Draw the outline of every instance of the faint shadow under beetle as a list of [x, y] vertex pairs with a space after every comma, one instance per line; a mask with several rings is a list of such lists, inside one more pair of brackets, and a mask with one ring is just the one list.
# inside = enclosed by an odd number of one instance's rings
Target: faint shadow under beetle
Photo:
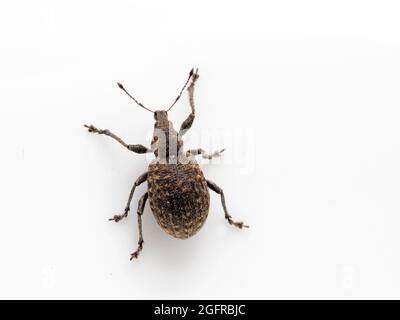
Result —
[[[108, 219], [117, 222], [128, 216], [131, 201], [136, 187], [147, 180], [148, 186], [148, 191], [144, 193], [140, 199], [137, 211], [139, 235], [137, 250], [131, 254], [131, 258], [138, 258], [139, 253], [143, 249], [142, 216], [147, 199], [149, 199], [151, 209], [159, 225], [169, 234], [180, 239], [186, 239], [196, 234], [204, 224], [208, 215], [210, 201], [209, 188], [220, 195], [221, 201], [226, 219], [229, 223], [241, 229], [247, 227], [243, 222], [234, 222], [227, 209], [223, 190], [213, 182], [205, 178], [194, 156], [200, 155], [207, 160], [220, 156], [224, 149], [209, 155], [202, 148], [185, 151], [184, 153], [182, 136], [191, 128], [195, 117], [194, 92], [195, 83], [199, 77], [198, 72], [192, 69], [183, 87], [173, 103], [167, 110], [152, 111], [143, 105], [126, 91], [122, 84], [118, 83], [119, 88], [123, 91], [141, 107], [154, 114], [155, 122], [151, 149], [139, 144], [127, 144], [120, 138], [107, 129], [99, 129], [92, 125], [85, 125], [89, 132], [107, 135], [115, 140], [129, 150], [141, 154], [153, 152], [156, 158], [149, 164], [148, 171], [138, 177], [132, 188], [123, 214]], [[191, 112], [183, 123], [177, 133], [168, 119], [168, 112], [178, 101], [189, 82], [188, 90]]]

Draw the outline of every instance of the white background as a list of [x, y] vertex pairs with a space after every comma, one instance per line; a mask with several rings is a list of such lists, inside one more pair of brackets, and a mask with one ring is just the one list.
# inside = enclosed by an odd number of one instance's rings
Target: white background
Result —
[[[171, 1], [3, 1], [0, 5], [0, 110], [1, 161], [0, 172], [0, 298], [323, 298], [400, 298], [399, 219], [400, 165], [400, 76], [400, 4], [395, 1]], [[218, 196], [212, 194], [209, 220], [198, 235], [186, 241], [177, 240], [164, 233], [157, 225], [148, 206], [144, 215], [144, 249], [138, 261], [129, 261], [129, 254], [136, 248], [137, 236], [136, 214], [137, 201], [146, 188], [145, 184], [138, 188], [132, 203], [132, 215], [118, 225], [106, 220], [115, 213], [122, 213], [130, 189], [137, 176], [146, 170], [148, 158], [127, 151], [107, 137], [88, 134], [81, 125], [88, 123], [112, 130], [128, 142], [149, 145], [153, 121], [152, 115], [136, 106], [115, 85], [119, 80], [143, 103], [153, 108], [164, 108], [172, 102], [193, 65], [201, 69], [196, 93], [197, 115], [193, 128], [185, 137], [187, 147], [202, 147], [210, 151], [223, 147], [228, 148], [222, 160], [203, 165], [205, 175], [219, 184], [225, 191], [228, 206], [233, 216], [250, 224], [250, 230], [236, 230], [225, 222]], [[176, 128], [190, 112], [186, 94], [170, 113]]]

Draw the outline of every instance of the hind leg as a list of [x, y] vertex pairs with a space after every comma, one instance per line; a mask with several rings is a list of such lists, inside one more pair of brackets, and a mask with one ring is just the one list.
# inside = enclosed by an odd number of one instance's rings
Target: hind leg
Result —
[[117, 222], [127, 217], [130, 210], [130, 203], [131, 203], [134, 192], [137, 186], [139, 186], [139, 185], [147, 180], [148, 173], [146, 171], [145, 173], [138, 177], [138, 178], [135, 182], [130, 192], [128, 200], [123, 214], [119, 215], [114, 215], [111, 219], [110, 217], [109, 221], [113, 221]]
[[148, 196], [148, 192], [146, 192], [141, 198], [139, 201], [137, 213], [138, 219], [138, 223], [139, 237], [137, 250], [133, 253], [131, 255], [130, 261], [134, 258], [138, 258], [140, 252], [142, 251], [143, 247], [144, 239], [143, 241], [142, 224], [142, 219], [141, 219], [145, 206]]
[[226, 218], [229, 223], [229, 224], [233, 225], [241, 229], [243, 228], [247, 228], [250, 227], [246, 225], [242, 222], [237, 222], [233, 221], [231, 216], [228, 212], [225, 201], [225, 197], [222, 189], [215, 184], [214, 182], [207, 180], [208, 187], [215, 192], [221, 196], [221, 201], [225, 215], [225, 220]]

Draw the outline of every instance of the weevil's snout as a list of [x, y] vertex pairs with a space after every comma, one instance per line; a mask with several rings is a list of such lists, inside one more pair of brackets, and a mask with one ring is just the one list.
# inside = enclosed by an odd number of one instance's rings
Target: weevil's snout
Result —
[[168, 116], [167, 111], [163, 110], [155, 111], [154, 114], [154, 118], [156, 121], [157, 122], [163, 123], [164, 122], [168, 122]]

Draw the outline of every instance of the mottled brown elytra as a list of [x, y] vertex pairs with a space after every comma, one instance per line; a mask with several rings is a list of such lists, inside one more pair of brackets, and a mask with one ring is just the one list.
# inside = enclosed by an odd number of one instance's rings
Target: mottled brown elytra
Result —
[[[204, 224], [208, 215], [210, 199], [208, 188], [220, 195], [225, 217], [230, 224], [240, 228], [248, 227], [242, 222], [234, 222], [227, 209], [223, 190], [213, 182], [205, 178], [194, 156], [200, 155], [207, 160], [220, 156], [224, 149], [209, 155], [202, 149], [183, 151], [183, 142], [182, 137], [192, 125], [195, 117], [194, 95], [194, 85], [199, 77], [198, 72], [192, 69], [186, 82], [172, 105], [165, 111], [152, 111], [138, 101], [126, 91], [122, 84], [118, 83], [119, 87], [141, 107], [153, 113], [155, 118], [154, 133], [150, 149], [140, 144], [127, 144], [120, 138], [106, 129], [99, 129], [91, 125], [85, 125], [89, 132], [107, 135], [117, 141], [130, 151], [143, 154], [153, 152], [156, 158], [149, 164], [148, 171], [139, 176], [131, 189], [124, 213], [109, 219], [117, 222], [128, 216], [131, 201], [136, 187], [147, 180], [149, 189], [140, 199], [137, 212], [138, 220], [139, 238], [137, 250], [131, 254], [131, 258], [137, 258], [143, 246], [142, 222], [141, 218], [147, 199], [149, 199], [151, 209], [159, 225], [169, 234], [180, 239], [186, 239], [196, 234]], [[191, 112], [180, 128], [177, 133], [168, 119], [168, 111], [176, 104], [191, 79], [188, 89]]]

